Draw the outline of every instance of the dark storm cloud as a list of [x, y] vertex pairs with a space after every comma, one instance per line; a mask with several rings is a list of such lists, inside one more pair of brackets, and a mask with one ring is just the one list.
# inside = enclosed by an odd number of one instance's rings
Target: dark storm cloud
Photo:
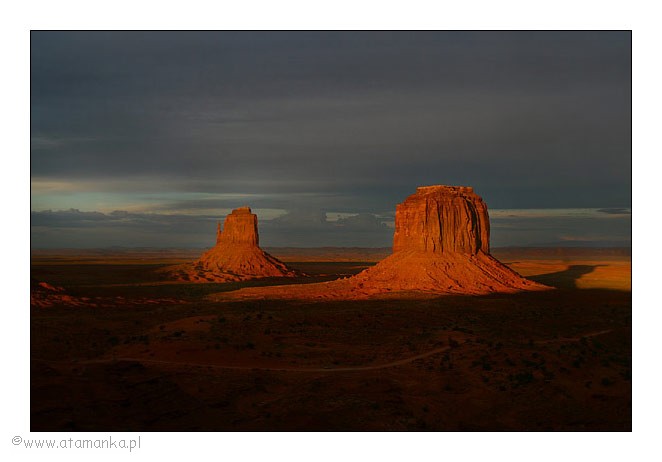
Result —
[[[205, 214], [185, 215], [114, 211], [110, 213], [88, 212], [72, 210], [31, 212], [32, 248], [125, 246], [132, 247], [212, 247], [215, 241], [216, 221], [225, 217]], [[571, 210], [564, 212], [554, 210], [514, 211], [495, 211], [491, 219], [491, 242], [493, 247], [516, 246], [630, 246], [631, 217], [627, 214], [606, 214], [599, 210]], [[381, 216], [368, 213], [336, 217], [318, 210], [295, 209], [273, 219], [259, 218], [260, 241], [262, 246], [291, 247], [339, 246], [356, 247], [391, 247], [393, 237], [392, 214]]]
[[[80, 194], [145, 192], [169, 194], [153, 211], [205, 208], [199, 201], [186, 198], [183, 193], [261, 194], [255, 207], [387, 214], [420, 184], [462, 184], [474, 186], [491, 207], [592, 207], [621, 208], [630, 206], [630, 34], [626, 32], [332, 32], [223, 32], [33, 32], [31, 38], [31, 171], [33, 185], [61, 183]], [[206, 199], [206, 205], [235, 206], [218, 199]]]
[[597, 246], [603, 247], [622, 246], [626, 247], [631, 245], [631, 216], [625, 213], [613, 214], [605, 214], [603, 210], [583, 210], [571, 209], [566, 211], [550, 210], [518, 211], [508, 211], [504, 213], [494, 213], [491, 217], [491, 245], [495, 247], [516, 246]]
[[129, 246], [170, 247], [174, 246], [193, 247], [213, 246], [216, 217], [206, 216], [170, 215], [132, 213], [124, 211], [116, 211], [106, 214], [98, 212], [82, 212], [76, 209], [61, 211], [51, 211], [31, 212], [31, 244], [33, 248], [65, 247], [79, 248], [85, 247]]
[[[83, 212], [76, 209], [60, 211], [31, 212], [32, 248], [64, 247], [69, 248], [118, 246], [141, 247], [209, 247], [214, 245], [217, 217], [205, 215], [171, 215], [151, 213], [133, 213], [125, 211], [116, 211], [106, 214], [98, 212]], [[360, 214], [339, 219], [335, 221], [328, 221], [325, 212], [304, 212], [297, 210], [271, 220], [260, 220], [260, 240], [262, 246], [287, 246], [306, 247], [323, 245], [360, 246], [371, 247], [390, 246], [393, 232], [377, 217], [371, 214]]]
[[[299, 209], [270, 220], [265, 220], [260, 223], [260, 228], [269, 243], [264, 245], [279, 246], [346, 246], [369, 247], [387, 247], [392, 244], [393, 230], [386, 225], [383, 220], [373, 214], [363, 213], [338, 219], [334, 221], [329, 221], [326, 213], [316, 210], [303, 210]], [[263, 240], [261, 235], [261, 242], [268, 242]]]
[[[422, 183], [467, 183], [493, 195], [501, 207], [523, 202], [522, 192], [535, 207], [557, 201], [567, 205], [596, 205], [603, 196], [609, 204], [626, 205], [629, 201], [630, 34], [626, 33], [471, 33], [457, 32], [435, 33], [73, 33], [41, 32], [32, 34], [32, 134], [37, 139], [32, 152], [33, 177], [67, 179], [130, 176], [183, 179], [189, 189], [222, 192], [280, 191], [293, 181], [291, 192], [332, 191], [382, 195], [396, 189], [398, 198]], [[319, 181], [318, 185], [296, 184], [303, 179]]]
[[289, 184], [282, 188], [286, 193], [272, 194], [252, 195], [243, 199], [231, 198], [219, 198], [189, 199], [165, 202], [154, 206], [150, 209], [157, 212], [166, 212], [186, 209], [191, 211], [217, 209], [232, 209], [244, 205], [249, 205], [255, 209], [296, 209], [303, 213], [325, 213], [325, 211], [341, 211], [349, 213], [366, 213], [380, 208], [383, 204], [377, 198], [373, 199], [369, 197], [359, 202], [348, 193], [319, 193], [309, 194], [305, 193], [293, 194], [291, 188], [295, 185]]
[[598, 209], [598, 212], [609, 214], [618, 215], [628, 215], [632, 214], [630, 209], [622, 208], [607, 208], [605, 209]]

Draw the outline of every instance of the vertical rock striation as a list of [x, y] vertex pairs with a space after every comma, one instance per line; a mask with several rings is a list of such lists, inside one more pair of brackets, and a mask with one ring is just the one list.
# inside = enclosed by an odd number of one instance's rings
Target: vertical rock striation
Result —
[[403, 250], [413, 250], [440, 254], [447, 253], [459, 253], [475, 255], [480, 251], [489, 254], [489, 219], [486, 206], [482, 199], [474, 193], [472, 187], [429, 186], [417, 188], [417, 192], [396, 207], [396, 224], [393, 247], [394, 253]]
[[259, 239], [257, 223], [257, 216], [251, 212], [250, 207], [245, 206], [233, 210], [231, 214], [227, 215], [222, 230], [220, 226], [220, 221], [217, 227], [217, 238], [216, 245], [227, 248], [236, 247], [259, 247]]

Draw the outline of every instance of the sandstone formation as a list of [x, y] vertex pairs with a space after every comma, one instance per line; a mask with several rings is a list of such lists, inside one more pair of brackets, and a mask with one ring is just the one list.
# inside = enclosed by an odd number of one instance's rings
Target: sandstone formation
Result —
[[472, 187], [429, 186], [417, 188], [417, 192], [396, 206], [396, 225], [392, 252], [407, 251], [419, 251], [437, 254], [442, 253], [447, 254], [458, 253], [475, 255], [480, 251], [489, 254], [489, 219], [486, 205], [480, 197], [474, 193]]
[[290, 269], [282, 262], [262, 250], [259, 246], [259, 240], [256, 215], [252, 213], [250, 207], [242, 207], [232, 211], [226, 218], [222, 230], [219, 222], [217, 229], [216, 246], [204, 253], [196, 263], [188, 265], [180, 265], [168, 268], [169, 274], [179, 280], [197, 282], [220, 282], [237, 281], [268, 277], [289, 277], [297, 275], [296, 271]]
[[49, 308], [55, 306], [86, 306], [89, 299], [74, 297], [66, 293], [64, 288], [58, 286], [54, 286], [46, 282], [41, 282], [31, 279], [30, 302], [31, 307], [40, 308]]
[[525, 290], [542, 290], [550, 288], [524, 278], [491, 256], [489, 252], [489, 218], [486, 204], [470, 187], [428, 186], [420, 188], [396, 208], [393, 254], [372, 267], [348, 279], [302, 286], [280, 286], [244, 289], [228, 295], [233, 297], [320, 298], [360, 298], [411, 293], [478, 295], [499, 292], [515, 292]]
[[511, 292], [544, 288], [544, 286], [524, 278], [492, 257], [489, 252], [489, 219], [486, 203], [469, 187], [431, 186], [420, 188], [396, 208], [396, 227], [394, 237], [393, 254], [373, 267], [353, 277], [355, 283], [371, 289], [403, 291], [416, 290], [462, 294], [483, 294], [495, 292]]
[[94, 296], [90, 297], [86, 296], [74, 296], [69, 294], [63, 287], [57, 286], [31, 278], [30, 285], [30, 305], [34, 308], [71, 307], [94, 308], [116, 308], [122, 306], [176, 305], [181, 305], [187, 303], [185, 300], [174, 298], [122, 297], [123, 296]]

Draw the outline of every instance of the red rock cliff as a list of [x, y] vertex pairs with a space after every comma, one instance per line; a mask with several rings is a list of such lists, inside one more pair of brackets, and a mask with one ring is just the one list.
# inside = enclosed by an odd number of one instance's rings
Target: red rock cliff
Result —
[[451, 294], [484, 294], [494, 292], [515, 292], [521, 290], [540, 290], [546, 287], [522, 277], [489, 254], [489, 218], [485, 202], [470, 187], [438, 186], [418, 187], [416, 192], [396, 207], [396, 215], [393, 254], [373, 267], [366, 270], [351, 279], [352, 283], [365, 292], [412, 291], [422, 291]]
[[417, 188], [417, 192], [396, 207], [396, 224], [393, 247], [393, 252], [411, 250], [435, 253], [449, 253], [454, 252], [475, 255], [479, 250], [489, 254], [489, 219], [487, 207], [480, 196], [476, 195], [471, 187], [429, 186]]
[[240, 246], [259, 247], [259, 239], [257, 221], [257, 216], [251, 212], [251, 208], [246, 206], [233, 210], [231, 214], [227, 214], [222, 231], [219, 224], [217, 231], [217, 245], [230, 246]]

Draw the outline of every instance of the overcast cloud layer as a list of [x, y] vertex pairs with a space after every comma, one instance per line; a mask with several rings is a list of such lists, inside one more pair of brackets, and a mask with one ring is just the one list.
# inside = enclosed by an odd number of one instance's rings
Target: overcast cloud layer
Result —
[[[334, 33], [314, 32], [229, 33], [33, 32], [31, 38], [31, 119], [32, 246], [45, 247], [63, 246], [70, 238], [67, 229], [78, 229], [81, 246], [126, 245], [147, 240], [158, 229], [160, 245], [205, 245], [210, 239], [204, 225], [245, 204], [259, 210], [262, 235], [273, 245], [390, 245], [393, 208], [422, 184], [471, 185], [493, 209], [589, 208], [627, 211], [612, 214], [612, 225], [621, 219], [625, 228], [605, 226], [600, 219], [580, 222], [543, 222], [535, 226], [549, 229], [548, 238], [577, 235], [587, 240], [629, 241], [631, 111], [630, 34], [626, 32], [467, 32]], [[547, 239], [502, 230], [494, 223], [493, 238], [504, 246]], [[98, 212], [83, 228], [79, 214]], [[115, 210], [124, 210], [127, 216], [112, 215]], [[544, 220], [561, 219], [552, 212]], [[56, 212], [73, 208], [83, 212]]]

